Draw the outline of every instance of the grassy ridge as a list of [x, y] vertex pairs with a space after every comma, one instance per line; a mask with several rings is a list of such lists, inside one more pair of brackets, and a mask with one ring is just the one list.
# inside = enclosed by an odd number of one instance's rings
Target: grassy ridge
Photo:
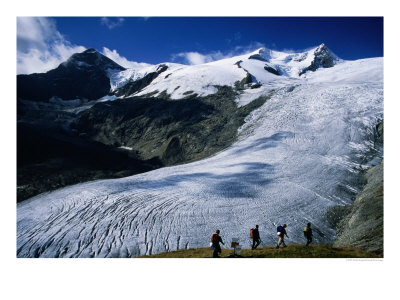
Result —
[[[380, 258], [384, 257], [375, 253], [352, 248], [337, 248], [330, 245], [311, 245], [307, 247], [303, 245], [289, 245], [285, 248], [275, 249], [275, 247], [263, 247], [255, 250], [245, 249], [241, 251], [240, 256], [244, 258]], [[179, 250], [147, 256], [141, 256], [145, 258], [208, 258], [212, 257], [212, 250], [208, 248], [199, 248], [197, 249]], [[221, 257], [228, 257], [233, 253], [233, 249], [222, 249]]]

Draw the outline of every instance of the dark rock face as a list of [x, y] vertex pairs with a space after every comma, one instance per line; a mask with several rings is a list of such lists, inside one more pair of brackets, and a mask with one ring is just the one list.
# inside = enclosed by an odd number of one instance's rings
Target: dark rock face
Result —
[[249, 84], [253, 82], [253, 77], [250, 73], [245, 70], [247, 74], [246, 75], [241, 81], [237, 81], [235, 82], [235, 86], [236, 90], [243, 90], [245, 89], [245, 85]]
[[166, 162], [166, 164], [171, 165], [178, 163], [183, 160], [184, 160], [184, 149], [181, 147], [179, 137], [175, 136], [170, 139], [170, 140], [165, 151], [162, 155], [162, 161]]
[[[242, 60], [235, 62], [235, 65], [239, 68], [243, 69], [246, 73], [246, 75], [243, 79], [239, 81], [239, 80], [234, 83], [235, 88], [237, 91], [241, 91], [245, 89], [246, 89], [246, 85], [251, 88], [257, 88], [261, 86], [262, 85], [258, 82], [257, 82], [256, 78], [252, 75], [245, 69], [241, 66]], [[255, 84], [251, 85], [249, 85], [253, 83]]]
[[300, 76], [308, 71], [315, 71], [319, 68], [329, 68], [334, 66], [335, 64], [335, 59], [333, 55], [327, 47], [323, 44], [319, 47], [318, 47], [314, 53], [314, 59], [309, 67], [306, 68], [302, 70], [299, 74]]
[[384, 122], [382, 119], [382, 121], [378, 123], [375, 129], [374, 134], [374, 141], [375, 147], [379, 146], [383, 146], [384, 134], [383, 128], [384, 126]]
[[258, 60], [265, 62], [267, 62], [267, 60], [263, 58], [260, 54], [254, 54], [250, 56], [249, 59], [253, 59]]
[[251, 90], [252, 89], [260, 88], [262, 86], [260, 82], [258, 82], [250, 86]]
[[219, 91], [215, 94], [204, 97], [188, 96], [184, 99], [178, 100], [169, 100], [157, 98], [150, 98], [136, 97], [105, 103], [98, 103], [90, 109], [80, 114], [70, 126], [80, 133], [85, 133], [88, 139], [110, 145], [116, 144], [132, 147], [139, 155], [141, 159], [160, 159], [164, 165], [170, 165], [192, 161], [207, 157], [229, 146], [236, 138], [238, 128], [244, 123], [244, 119], [251, 111], [260, 106], [266, 101], [266, 97], [255, 100], [246, 106], [238, 108], [234, 100], [236, 93], [231, 87], [219, 87]]
[[106, 72], [107, 69], [124, 70], [124, 68], [93, 49], [88, 49], [86, 51], [72, 55], [67, 61], [61, 64], [57, 68], [44, 73], [38, 73], [27, 75], [17, 75], [17, 97], [21, 99], [48, 102], [50, 98], [55, 96], [65, 100], [84, 98], [91, 100], [100, 98], [108, 94], [110, 87], [110, 82]]
[[334, 65], [334, 58], [332, 54], [328, 48], [327, 48], [324, 44], [315, 51], [315, 57], [314, 62], [319, 66], [325, 68], [333, 67]]
[[383, 256], [383, 159], [380, 164], [370, 169], [366, 174], [367, 183], [361, 193], [358, 194], [352, 206], [347, 209], [351, 211], [342, 218], [338, 225], [338, 237], [334, 244], [337, 247], [353, 247], [375, 252]]
[[281, 75], [279, 71], [267, 65], [265, 65], [264, 68], [265, 70], [275, 75], [279, 76]]
[[[132, 95], [132, 94], [141, 90], [147, 86], [156, 78], [163, 72], [164, 72], [169, 68], [165, 65], [160, 65], [157, 70], [158, 71], [154, 72], [148, 74], [142, 78], [138, 80], [132, 81], [128, 83], [122, 87], [116, 90], [113, 94], [119, 97]], [[171, 74], [169, 74], [164, 78], [166, 78]]]

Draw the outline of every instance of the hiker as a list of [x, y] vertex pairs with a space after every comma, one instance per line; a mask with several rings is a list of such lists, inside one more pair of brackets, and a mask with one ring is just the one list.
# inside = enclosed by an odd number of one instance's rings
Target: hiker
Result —
[[278, 243], [276, 247], [276, 248], [280, 248], [279, 247], [282, 243], [284, 248], [286, 245], [284, 241], [284, 236], [288, 237], [287, 232], [286, 234], [286, 229], [284, 229], [288, 226], [285, 224], [281, 225], [283, 226], [278, 226], [277, 228], [277, 232], [279, 239], [278, 238]]
[[312, 241], [312, 234], [311, 223], [307, 223], [307, 225], [304, 229], [304, 235], [307, 241], [306, 246], [308, 246]]
[[259, 225], [256, 225], [256, 228], [252, 228], [250, 232], [251, 233], [250, 235], [253, 240], [252, 249], [253, 250], [254, 250], [258, 247], [261, 242], [261, 241], [258, 228], [259, 228]]
[[212, 235], [211, 240], [213, 252], [213, 257], [215, 258], [219, 257], [218, 254], [219, 253], [221, 253], [221, 248], [219, 244], [221, 242], [224, 246], [224, 242], [223, 242], [221, 237], [219, 236], [220, 230], [216, 230], [216, 233]]

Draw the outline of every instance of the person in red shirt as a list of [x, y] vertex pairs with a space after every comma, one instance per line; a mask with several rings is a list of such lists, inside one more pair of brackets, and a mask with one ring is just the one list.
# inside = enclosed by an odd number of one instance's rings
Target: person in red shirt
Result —
[[214, 250], [213, 254], [213, 258], [219, 258], [218, 253], [221, 253], [221, 248], [219, 244], [221, 242], [223, 245], [224, 243], [222, 240], [221, 236], [219, 236], [220, 230], [216, 230], [216, 233], [212, 235], [211, 240], [212, 245], [212, 249]]

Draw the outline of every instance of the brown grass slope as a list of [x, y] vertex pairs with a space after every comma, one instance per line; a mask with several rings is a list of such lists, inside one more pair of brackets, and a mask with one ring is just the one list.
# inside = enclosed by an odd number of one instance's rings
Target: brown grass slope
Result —
[[[349, 248], [339, 248], [328, 245], [312, 245], [308, 246], [300, 245], [288, 245], [288, 247], [276, 249], [275, 247], [263, 247], [255, 250], [247, 249], [243, 249], [240, 254], [240, 257], [245, 258], [381, 258], [381, 255], [359, 249]], [[194, 249], [180, 250], [168, 252], [147, 256], [142, 256], [142, 258], [212, 258], [212, 250], [208, 248], [198, 248]], [[221, 258], [231, 257], [233, 253], [233, 249], [222, 249]]]

